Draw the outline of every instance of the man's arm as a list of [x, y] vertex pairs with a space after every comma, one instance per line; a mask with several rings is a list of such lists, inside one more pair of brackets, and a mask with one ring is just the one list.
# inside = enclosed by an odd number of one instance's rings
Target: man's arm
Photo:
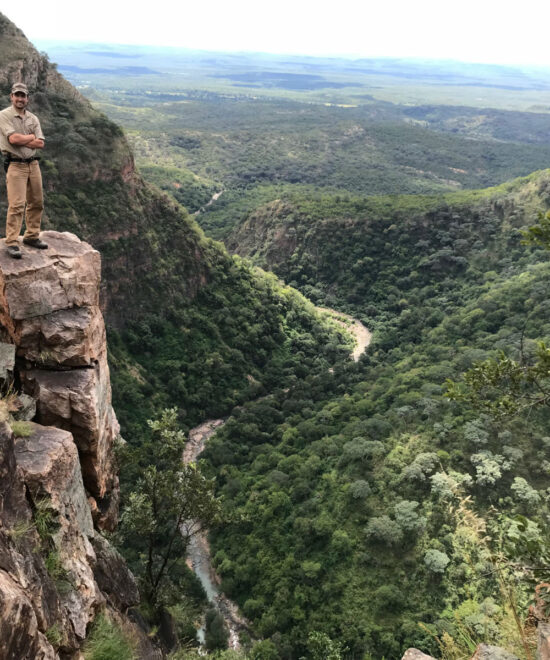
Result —
[[9, 143], [15, 146], [29, 146], [31, 142], [37, 141], [34, 134], [27, 135], [16, 133], [12, 133], [8, 138]]
[[44, 140], [39, 138], [35, 138], [34, 140], [26, 145], [28, 148], [35, 149], [43, 149], [44, 147]]

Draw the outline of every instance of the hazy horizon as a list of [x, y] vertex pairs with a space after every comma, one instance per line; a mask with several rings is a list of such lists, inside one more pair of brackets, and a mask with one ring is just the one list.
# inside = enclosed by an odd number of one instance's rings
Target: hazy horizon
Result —
[[310, 0], [280, 0], [276, 9], [261, 7], [251, 0], [236, 0], [230, 4], [215, 0], [198, 6], [184, 7], [171, 0], [163, 5], [163, 10], [156, 18], [148, 7], [142, 7], [123, 1], [116, 4], [102, 0], [74, 11], [74, 3], [62, 0], [55, 3], [56, 13], [36, 0], [30, 0], [22, 6], [11, 5], [6, 14], [34, 43], [46, 41], [177, 48], [214, 52], [348, 58], [383, 58], [414, 59], [543, 68], [550, 68], [550, 52], [546, 45], [546, 26], [550, 17], [550, 8], [534, 0], [524, 0], [521, 13], [511, 7], [509, 11], [493, 0], [482, 3], [472, 0], [464, 0], [459, 9], [434, 0], [421, 0], [413, 4], [398, 0], [386, 7], [369, 7], [355, 0], [341, 0], [337, 10], [325, 8]]

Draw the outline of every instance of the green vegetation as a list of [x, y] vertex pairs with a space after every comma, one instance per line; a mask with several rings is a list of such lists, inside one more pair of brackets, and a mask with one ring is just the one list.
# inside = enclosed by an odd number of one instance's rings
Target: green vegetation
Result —
[[[398, 89], [387, 80], [407, 73], [398, 63], [378, 64], [358, 82], [358, 70], [308, 73], [293, 60], [285, 72], [268, 57], [254, 71], [201, 61], [205, 54], [195, 54], [201, 85], [167, 89], [182, 63], [159, 78], [160, 59], [139, 76], [113, 70], [89, 96], [127, 129], [145, 176], [191, 210], [199, 210], [216, 191], [224, 194], [196, 216], [206, 232], [242, 256], [233, 258], [201, 232], [184, 210], [132, 171], [132, 157], [120, 129], [75, 96], [41, 58], [34, 108], [43, 119], [49, 142], [43, 165], [51, 224], [90, 239], [102, 251], [115, 405], [128, 446], [122, 451], [123, 548], [145, 591], [144, 612], [154, 624], [169, 613], [182, 646], [172, 657], [193, 658], [194, 624], [206, 606], [203, 591], [182, 561], [186, 538], [174, 532], [196, 504], [212, 527], [212, 551], [224, 591], [239, 604], [259, 641], [241, 652], [222, 650], [226, 637], [216, 613], [209, 615], [210, 649], [226, 660], [398, 659], [408, 645], [450, 660], [468, 655], [479, 641], [501, 644], [528, 660], [531, 640], [521, 621], [537, 580], [547, 578], [547, 568], [532, 561], [548, 547], [548, 372], [550, 263], [545, 252], [550, 188], [548, 170], [505, 184], [507, 179], [548, 165], [547, 106], [531, 113], [458, 106], [446, 94], [484, 86], [471, 70], [444, 74], [419, 67], [417, 83]], [[373, 343], [357, 364], [348, 359], [349, 341], [316, 313], [314, 307], [276, 275], [314, 301], [353, 315], [374, 331]], [[178, 462], [184, 431], [210, 417], [231, 417], [211, 440], [198, 467], [185, 469]], [[499, 90], [499, 98], [517, 96], [519, 105], [543, 98], [525, 82], [526, 90]], [[412, 107], [404, 101], [428, 88], [434, 104]], [[380, 93], [366, 88], [368, 74], [380, 82]], [[456, 383], [456, 397], [448, 398], [448, 382]]]
[[195, 211], [208, 189], [238, 190], [268, 183], [306, 184], [364, 194], [409, 193], [422, 194], [493, 185], [546, 166], [550, 153], [545, 127], [546, 115], [518, 114], [509, 123], [508, 132], [494, 134], [500, 119], [495, 111], [465, 117], [460, 114], [455, 118], [462, 128], [455, 131], [453, 123], [438, 124], [409, 118], [410, 108], [372, 103], [355, 107], [340, 107], [290, 101], [186, 92], [184, 101], [151, 103], [150, 94], [123, 95], [112, 93], [112, 102], [97, 106], [126, 128], [143, 174]]
[[56, 623], [49, 628], [45, 631], [45, 636], [49, 643], [57, 649], [62, 644], [63, 640], [63, 634]]
[[132, 469], [141, 476], [135, 478], [133, 489], [129, 495], [121, 519], [120, 531], [129, 564], [141, 583], [141, 592], [148, 607], [155, 611], [178, 602], [176, 594], [183, 593], [182, 583], [189, 581], [188, 569], [185, 564], [185, 552], [190, 536], [215, 520], [219, 507], [213, 495], [214, 482], [204, 479], [196, 465], [183, 465], [181, 459], [186, 440], [177, 424], [176, 409], [164, 411], [159, 421], [150, 422], [150, 427], [155, 435], [150, 443], [141, 445], [137, 451], [126, 450], [125, 462], [127, 469]]
[[205, 624], [206, 631], [205, 634], [205, 647], [209, 652], [226, 649], [228, 644], [229, 632], [226, 627], [222, 616], [218, 610], [214, 608], [212, 608], [206, 611]]
[[21, 421], [13, 421], [9, 423], [15, 437], [28, 437], [33, 434], [32, 427], [29, 422]]
[[132, 660], [136, 657], [131, 642], [116, 622], [109, 620], [105, 614], [96, 617], [91, 630], [86, 639], [83, 650], [85, 660], [112, 660], [115, 658], [118, 660]]
[[[442, 644], [466, 654], [465, 639], [503, 644], [525, 658], [524, 631], [515, 624], [514, 610], [524, 613], [534, 585], [522, 568], [514, 571], [509, 539], [518, 536], [517, 516], [527, 516], [532, 539], [546, 539], [547, 406], [532, 406], [516, 416], [495, 419], [475, 405], [477, 396], [451, 403], [445, 396], [447, 379], [457, 378], [475, 363], [494, 359], [502, 349], [517, 363], [521, 352], [537, 361], [537, 343], [550, 338], [547, 296], [550, 265], [543, 250], [522, 248], [520, 229], [530, 221], [547, 193], [547, 172], [496, 190], [444, 199], [428, 198], [424, 212], [419, 198], [365, 199], [363, 208], [353, 206], [360, 200], [323, 195], [288, 195], [244, 225], [242, 246], [321, 302], [340, 306], [375, 329], [373, 344], [358, 365], [346, 364], [298, 383], [289, 391], [240, 408], [210, 442], [205, 453], [232, 521], [213, 530], [213, 553], [226, 593], [237, 600], [259, 636], [273, 640], [282, 659], [306, 654], [308, 633], [318, 631], [348, 647], [347, 657], [398, 657], [408, 645], [438, 655]], [[295, 229], [293, 245], [287, 252], [269, 238], [282, 235], [281, 226]], [[537, 388], [532, 372], [524, 372], [527, 386]]]

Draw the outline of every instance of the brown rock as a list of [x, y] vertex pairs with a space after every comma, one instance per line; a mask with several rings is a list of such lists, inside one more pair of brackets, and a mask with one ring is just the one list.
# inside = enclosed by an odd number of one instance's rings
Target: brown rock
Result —
[[119, 481], [118, 476], [115, 475], [112, 484], [105, 497], [97, 499], [90, 497], [88, 501], [93, 500], [95, 504], [91, 505], [92, 518], [96, 529], [108, 531], [114, 531], [118, 523], [118, 518], [120, 498]]
[[16, 465], [13, 434], [6, 422], [0, 422], [0, 527], [9, 528], [18, 520], [30, 520], [30, 511], [27, 510], [23, 482], [17, 472]]
[[23, 258], [19, 260], [10, 259], [5, 250], [0, 250], [0, 323], [10, 330], [15, 330], [14, 321], [47, 315], [58, 310], [86, 306], [97, 306], [99, 302], [100, 254], [88, 244], [79, 240], [74, 234], [46, 231], [41, 234], [50, 247], [46, 250], [36, 251], [22, 245]]
[[123, 611], [139, 603], [139, 591], [135, 578], [128, 568], [123, 558], [108, 542], [102, 535], [96, 534], [92, 541], [97, 560], [94, 569], [94, 576], [101, 590], [106, 594], [110, 604], [118, 610]]
[[405, 653], [402, 658], [402, 660], [436, 660], [431, 656], [427, 655], [415, 648], [409, 648]]
[[97, 359], [106, 346], [104, 322], [99, 307], [100, 257], [98, 252], [72, 234], [55, 232], [44, 232], [44, 236], [51, 247], [44, 251], [27, 251], [22, 260], [14, 260], [7, 256], [4, 251], [0, 251], [0, 323], [8, 330], [11, 339], [17, 346], [17, 355], [40, 365], [55, 366], [85, 366]]
[[15, 323], [16, 332], [17, 354], [41, 366], [88, 366], [98, 359], [105, 350], [106, 344], [105, 325], [98, 306], [58, 310], [46, 315], [23, 320]]
[[102, 354], [93, 368], [67, 371], [45, 371], [37, 369], [21, 372], [21, 376], [24, 387], [37, 401], [37, 421], [42, 424], [62, 428], [71, 432], [80, 452], [84, 482], [87, 489], [96, 499], [110, 499], [111, 492], [117, 485], [116, 469], [114, 464], [113, 445], [120, 429], [111, 405], [111, 392], [109, 372], [105, 354]]
[[550, 624], [541, 622], [537, 628], [537, 660], [550, 660]]
[[77, 450], [70, 433], [57, 428], [45, 427], [30, 423], [34, 432], [28, 438], [17, 438], [15, 447], [17, 463], [32, 497], [36, 499], [47, 497], [50, 505], [57, 515], [56, 521], [60, 527], [51, 535], [62, 566], [72, 587], [66, 594], [61, 595], [61, 602], [79, 639], [85, 638], [87, 625], [93, 618], [96, 611], [105, 601], [95, 582], [91, 566], [97, 560], [90, 540], [94, 535], [92, 519], [82, 481]]
[[53, 660], [59, 657], [38, 628], [38, 624], [32, 604], [19, 584], [12, 579], [8, 574], [0, 569], [0, 660]]
[[[20, 605], [10, 605], [23, 613], [28, 612], [27, 601], [33, 607], [33, 616], [40, 630], [44, 632], [55, 623], [60, 629], [65, 631], [68, 645], [74, 634], [66, 616], [62, 610], [56, 591], [55, 586], [46, 571], [41, 555], [37, 550], [40, 546], [40, 540], [36, 531], [32, 524], [32, 514], [25, 495], [25, 486], [15, 462], [15, 452], [13, 434], [5, 423], [0, 426], [0, 569], [4, 571], [16, 585], [16, 588], [8, 588], [2, 597]], [[16, 623], [15, 631], [23, 638], [34, 635], [34, 624], [30, 625], [26, 613], [24, 618]], [[0, 606], [0, 628], [4, 623], [3, 608]], [[5, 639], [0, 632], [0, 640]], [[13, 622], [9, 622], [10, 630]]]

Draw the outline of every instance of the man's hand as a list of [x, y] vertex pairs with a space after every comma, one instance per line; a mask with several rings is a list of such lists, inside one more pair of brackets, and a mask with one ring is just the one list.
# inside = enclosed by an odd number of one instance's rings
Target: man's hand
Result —
[[[28, 135], [13, 133], [8, 138], [9, 143], [15, 146], [29, 146], [31, 142], [37, 141], [36, 136], [33, 134]], [[38, 149], [43, 147], [43, 140], [37, 140], [42, 142], [42, 147], [38, 147]], [[31, 148], [37, 148], [37, 147], [30, 147]]]
[[35, 138], [32, 142], [30, 142], [26, 145], [28, 148], [35, 149], [43, 149], [44, 147], [44, 140], [39, 138]]

